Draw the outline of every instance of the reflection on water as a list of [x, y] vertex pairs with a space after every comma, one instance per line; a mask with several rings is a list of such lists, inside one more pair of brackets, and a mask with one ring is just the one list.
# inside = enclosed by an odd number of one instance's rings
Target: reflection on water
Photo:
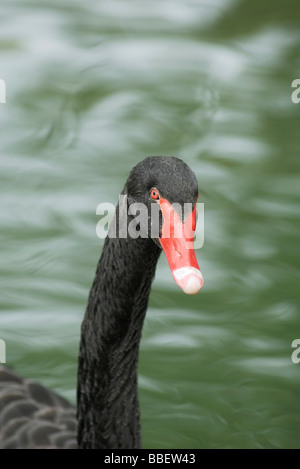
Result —
[[165, 259], [160, 259], [141, 345], [140, 382], [144, 446], [149, 448], [256, 447], [299, 447], [298, 434], [300, 415], [298, 394], [300, 370], [291, 360], [291, 341], [300, 337], [299, 306], [299, 223], [298, 132], [300, 107], [291, 102], [291, 81], [297, 77], [299, 39], [295, 1], [273, 2], [272, 9], [258, 1], [166, 2], [105, 1], [94, 5], [75, 2], [41, 4], [32, 2], [3, 2], [0, 37], [0, 77], [7, 83], [7, 104], [0, 105], [1, 211], [1, 338], [6, 341], [8, 361], [23, 375], [37, 378], [75, 402], [76, 363], [80, 324], [101, 245], [95, 233], [97, 218], [95, 212], [98, 202], [115, 202], [131, 167], [147, 155], [163, 154], [180, 156], [196, 171], [200, 188], [200, 202], [205, 202], [205, 244], [197, 255], [205, 277], [205, 289], [195, 297], [182, 296], [173, 282]]

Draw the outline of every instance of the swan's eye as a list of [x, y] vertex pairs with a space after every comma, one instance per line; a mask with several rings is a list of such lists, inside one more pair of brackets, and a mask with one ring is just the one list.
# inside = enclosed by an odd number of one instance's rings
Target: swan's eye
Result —
[[156, 188], [152, 188], [150, 192], [150, 195], [153, 200], [158, 200], [160, 196], [158, 190]]

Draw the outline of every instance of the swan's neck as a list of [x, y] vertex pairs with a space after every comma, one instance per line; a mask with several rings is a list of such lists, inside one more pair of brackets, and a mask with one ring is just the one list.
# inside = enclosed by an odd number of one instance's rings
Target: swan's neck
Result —
[[137, 372], [140, 338], [152, 282], [160, 250], [150, 239], [111, 239], [107, 237], [90, 294], [86, 314], [83, 322], [79, 360], [78, 391], [78, 439], [80, 448], [139, 448], [141, 444], [139, 410], [137, 386]]

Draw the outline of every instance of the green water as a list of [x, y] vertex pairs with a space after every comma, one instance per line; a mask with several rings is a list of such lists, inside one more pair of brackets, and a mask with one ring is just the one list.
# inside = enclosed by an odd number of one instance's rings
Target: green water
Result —
[[101, 201], [115, 202], [131, 167], [148, 155], [164, 154], [182, 157], [196, 172], [200, 189], [200, 201], [205, 203], [205, 243], [197, 255], [206, 283], [199, 296], [185, 296], [174, 283], [164, 258], [159, 261], [143, 335], [139, 371], [143, 442], [144, 448], [300, 448], [300, 364], [291, 362], [292, 340], [300, 338], [299, 297], [299, 143], [300, 105], [291, 101], [291, 82], [300, 76], [300, 1], [175, 0], [153, 1], [120, 0], [51, 2], [2, 0], [0, 22], [0, 76], [7, 85], [7, 104], [0, 104], [0, 270], [1, 299], [0, 338], [6, 341], [7, 361], [22, 375], [35, 378], [75, 402], [76, 374], [80, 324], [103, 241], [96, 238], [96, 207]]

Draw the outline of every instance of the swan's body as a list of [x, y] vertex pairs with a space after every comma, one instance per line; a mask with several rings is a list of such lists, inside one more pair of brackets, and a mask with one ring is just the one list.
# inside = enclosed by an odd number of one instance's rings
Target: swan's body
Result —
[[[159, 222], [159, 237], [155, 239], [149, 235], [152, 221], [149, 217], [147, 223], [149, 232], [146, 237], [107, 237], [104, 246], [90, 293], [85, 317], [82, 326], [78, 373], [77, 413], [78, 425], [78, 447], [83, 448], [141, 448], [141, 439], [137, 384], [137, 373], [140, 339], [151, 287], [158, 259], [163, 247], [175, 280], [186, 293], [196, 293], [204, 283], [193, 251], [185, 251], [184, 242], [164, 237], [167, 212], [173, 211], [178, 224], [187, 224], [172, 208], [171, 203], [190, 203], [193, 208], [188, 218], [196, 218], [195, 207], [198, 191], [196, 178], [188, 166], [177, 158], [149, 157], [132, 170], [123, 191], [128, 203], [139, 202], [150, 208], [152, 203], [159, 203], [162, 216]], [[0, 447], [69, 447], [76, 447], [76, 430], [75, 409], [54, 393], [41, 386], [20, 378], [12, 372], [2, 367], [0, 371]], [[119, 206], [116, 212], [117, 228], [121, 222], [119, 218]], [[127, 226], [133, 216], [128, 215], [125, 221]]]
[[64, 399], [45, 387], [29, 379], [23, 379], [11, 370], [3, 366], [0, 366], [0, 448], [10, 449], [23, 448], [41, 448], [45, 449], [49, 448], [64, 448], [68, 449], [77, 447], [77, 440], [76, 436], [77, 430], [76, 409]]

